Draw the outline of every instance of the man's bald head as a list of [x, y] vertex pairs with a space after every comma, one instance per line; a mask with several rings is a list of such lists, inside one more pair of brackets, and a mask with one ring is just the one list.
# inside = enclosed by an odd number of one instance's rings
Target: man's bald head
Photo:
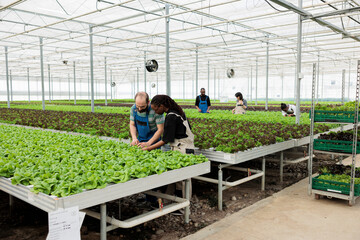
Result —
[[141, 99], [146, 101], [146, 103], [149, 103], [149, 95], [145, 92], [138, 92], [137, 94], [136, 92], [135, 98], [135, 102], [138, 98], [139, 100]]
[[149, 95], [145, 92], [138, 92], [135, 96], [135, 101], [136, 107], [140, 113], [141, 112], [146, 111], [147, 108], [149, 104]]

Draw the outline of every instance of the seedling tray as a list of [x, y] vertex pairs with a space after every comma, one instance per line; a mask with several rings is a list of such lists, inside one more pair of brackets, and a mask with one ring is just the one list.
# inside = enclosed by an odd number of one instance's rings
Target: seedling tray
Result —
[[[319, 110], [315, 110], [314, 113], [314, 122], [339, 122], [350, 123], [354, 123], [354, 111], [335, 111]], [[311, 109], [310, 112], [309, 116], [311, 119]], [[359, 118], [360, 120], [360, 115]]]
[[[332, 140], [318, 139], [314, 139], [314, 150], [318, 150], [325, 151], [343, 153], [352, 153], [352, 146], [353, 142], [351, 141]], [[357, 145], [356, 154], [360, 153], [360, 142], [357, 142]]]
[[[339, 193], [347, 195], [351, 194], [350, 193], [350, 184], [348, 183], [339, 182], [335, 181], [319, 179], [317, 178], [323, 175], [330, 175], [328, 174], [322, 174], [318, 176], [313, 178], [312, 179], [312, 188], [314, 189], [331, 192]], [[360, 184], [355, 184], [354, 189], [354, 196], [359, 196], [360, 194]]]

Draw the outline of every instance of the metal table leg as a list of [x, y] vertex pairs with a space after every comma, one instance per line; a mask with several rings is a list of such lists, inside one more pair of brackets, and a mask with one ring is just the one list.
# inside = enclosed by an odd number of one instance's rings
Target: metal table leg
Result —
[[[190, 179], [186, 179], [185, 182], [185, 198], [190, 201]], [[190, 219], [189, 220], [190, 212], [190, 205], [186, 207], [185, 208], [185, 223], [189, 223]]]
[[14, 204], [14, 197], [11, 195], [9, 195], [9, 200], [10, 214], [11, 216], [13, 214]]
[[263, 177], [262, 175], [261, 190], [264, 191], [265, 189], [265, 162], [266, 164], [265, 156], [263, 156], [262, 165]]
[[280, 156], [280, 182], [282, 185], [283, 181], [283, 172], [284, 168], [283, 170], [284, 166], [284, 155], [283, 151], [281, 151]]
[[100, 239], [102, 240], [106, 240], [107, 238], [107, 228], [106, 230], [107, 225], [106, 220], [107, 216], [106, 211], [106, 203], [104, 203], [100, 205], [100, 212], [101, 216], [100, 223]]
[[219, 168], [218, 175], [218, 208], [221, 212], [222, 210], [222, 199], [223, 201], [222, 194], [223, 188], [222, 184], [223, 178], [222, 166], [220, 163], [218, 167]]

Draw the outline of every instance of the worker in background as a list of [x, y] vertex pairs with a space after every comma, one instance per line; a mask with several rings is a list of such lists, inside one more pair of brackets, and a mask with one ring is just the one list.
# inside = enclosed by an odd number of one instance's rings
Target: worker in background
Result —
[[282, 103], [281, 104], [282, 115], [285, 117], [295, 117], [296, 115], [296, 106], [294, 105]]
[[143, 147], [147, 147], [152, 145], [158, 142], [161, 138], [164, 129], [164, 125], [165, 119], [163, 114], [156, 114], [154, 110], [151, 107], [148, 94], [145, 92], [138, 92], [135, 96], [135, 104], [131, 107], [130, 114], [130, 131], [132, 139], [131, 145]]
[[205, 89], [203, 88], [201, 88], [200, 91], [201, 94], [200, 95], [196, 97], [195, 105], [197, 110], [201, 113], [209, 113], [210, 107], [211, 106], [210, 99], [206, 94], [205, 96]]
[[237, 100], [237, 102], [235, 107], [232, 111], [233, 114], [244, 114], [246, 113], [247, 105], [247, 100], [243, 98], [243, 97], [242, 93], [238, 92], [235, 95], [235, 96]]

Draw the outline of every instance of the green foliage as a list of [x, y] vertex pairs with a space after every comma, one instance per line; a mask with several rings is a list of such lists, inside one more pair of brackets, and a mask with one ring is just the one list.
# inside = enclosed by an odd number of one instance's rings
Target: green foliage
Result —
[[316, 104], [315, 109], [318, 110], [335, 111], [354, 111], [355, 109], [355, 101], [351, 101], [353, 102], [347, 102], [343, 105], [339, 104]]
[[137, 147], [132, 147], [127, 144], [115, 141], [106, 141], [95, 137], [77, 136], [38, 130], [26, 129], [18, 127], [0, 125], [0, 176], [10, 178], [13, 184], [33, 185], [32, 191], [36, 193], [41, 192], [51, 195], [62, 197], [78, 193], [87, 190], [106, 187], [109, 183], [121, 183], [132, 179], [145, 177], [151, 175], [208, 161], [204, 156], [186, 155], [176, 151], [163, 152], [159, 149], [149, 152], [143, 151]]

